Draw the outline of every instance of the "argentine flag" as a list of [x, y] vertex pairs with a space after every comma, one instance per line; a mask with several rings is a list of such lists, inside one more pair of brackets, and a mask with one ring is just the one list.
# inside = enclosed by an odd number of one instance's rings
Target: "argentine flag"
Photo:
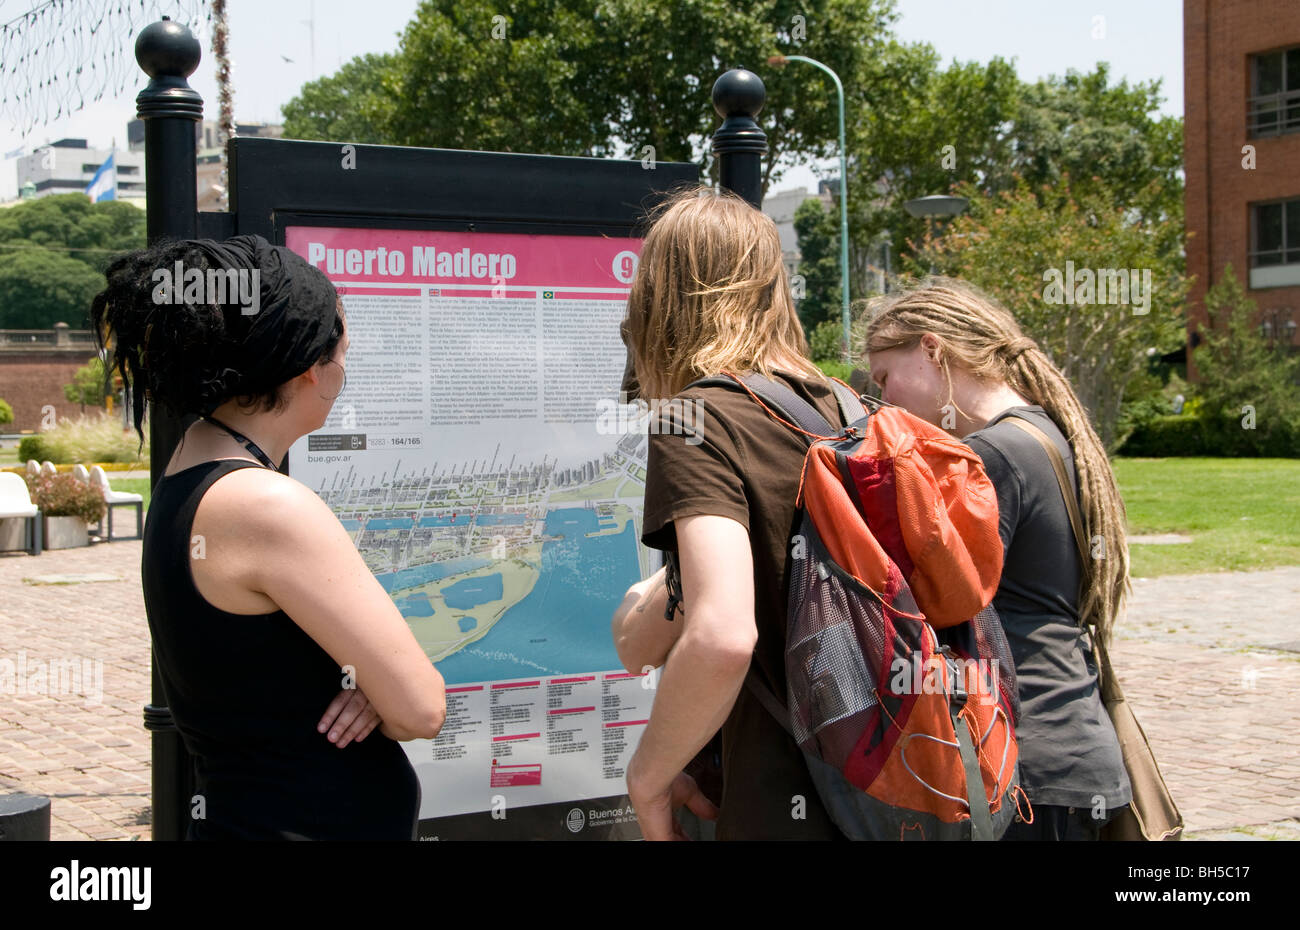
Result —
[[116, 199], [116, 177], [114, 155], [110, 154], [109, 158], [98, 169], [91, 182], [84, 190], [92, 202], [97, 202]]

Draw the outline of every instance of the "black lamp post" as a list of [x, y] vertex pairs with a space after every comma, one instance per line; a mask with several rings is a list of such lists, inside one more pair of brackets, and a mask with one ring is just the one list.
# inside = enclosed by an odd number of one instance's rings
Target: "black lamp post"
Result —
[[[195, 238], [197, 227], [196, 158], [196, 123], [203, 118], [202, 97], [186, 83], [201, 59], [200, 45], [187, 27], [165, 18], [146, 27], [136, 39], [136, 61], [151, 80], [137, 98], [137, 115], [145, 126], [146, 216], [148, 240]], [[151, 654], [152, 682], [151, 703], [144, 708], [144, 725], [152, 734], [152, 835], [154, 840], [181, 840], [187, 832], [189, 802], [194, 789], [192, 761], [177, 732], [155, 663]], [[183, 431], [183, 423], [152, 403], [148, 412], [151, 447], [150, 464], [153, 487], [162, 476]]]

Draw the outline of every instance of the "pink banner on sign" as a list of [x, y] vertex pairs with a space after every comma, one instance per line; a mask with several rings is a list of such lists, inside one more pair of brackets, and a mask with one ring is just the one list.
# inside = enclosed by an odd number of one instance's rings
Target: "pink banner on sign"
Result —
[[499, 297], [512, 288], [545, 288], [562, 282], [566, 297], [574, 297], [573, 288], [629, 288], [642, 244], [641, 239], [583, 236], [365, 229], [296, 226], [286, 229], [286, 244], [334, 281], [373, 285], [392, 284], [468, 285], [500, 290]]
[[491, 771], [490, 782], [490, 787], [513, 787], [535, 785], [541, 785], [541, 765], [529, 765], [499, 766], [494, 764]]

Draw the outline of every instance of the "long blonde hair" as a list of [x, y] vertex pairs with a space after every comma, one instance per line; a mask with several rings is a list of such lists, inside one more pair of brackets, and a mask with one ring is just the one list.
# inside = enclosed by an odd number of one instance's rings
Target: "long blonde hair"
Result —
[[702, 188], [688, 188], [668, 197], [650, 217], [652, 223], [643, 243], [638, 267], [629, 295], [625, 330], [641, 397], [670, 399], [692, 381], [728, 370], [740, 374], [758, 372], [771, 378], [774, 362], [798, 375], [825, 382], [826, 378], [808, 357], [808, 346], [793, 303], [776, 226], [770, 218], [733, 193]]
[[978, 380], [1005, 383], [1031, 403], [1041, 406], [1066, 437], [1073, 453], [1080, 494], [1081, 513], [1091, 552], [1081, 554], [1091, 567], [1079, 598], [1079, 619], [1097, 628], [1104, 645], [1109, 642], [1113, 623], [1130, 589], [1125, 507], [1104, 448], [1068, 380], [1034, 340], [1024, 335], [1012, 314], [965, 282], [936, 277], [918, 288], [874, 302], [866, 333], [867, 353], [914, 346], [928, 332], [941, 342], [941, 365], [951, 391], [949, 359]]

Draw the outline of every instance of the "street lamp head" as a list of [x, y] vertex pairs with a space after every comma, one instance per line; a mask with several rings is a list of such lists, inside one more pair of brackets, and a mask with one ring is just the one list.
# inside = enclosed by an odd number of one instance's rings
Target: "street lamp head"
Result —
[[965, 211], [970, 202], [964, 197], [945, 195], [932, 195], [907, 201], [903, 205], [907, 213], [914, 217], [950, 217], [955, 216]]

